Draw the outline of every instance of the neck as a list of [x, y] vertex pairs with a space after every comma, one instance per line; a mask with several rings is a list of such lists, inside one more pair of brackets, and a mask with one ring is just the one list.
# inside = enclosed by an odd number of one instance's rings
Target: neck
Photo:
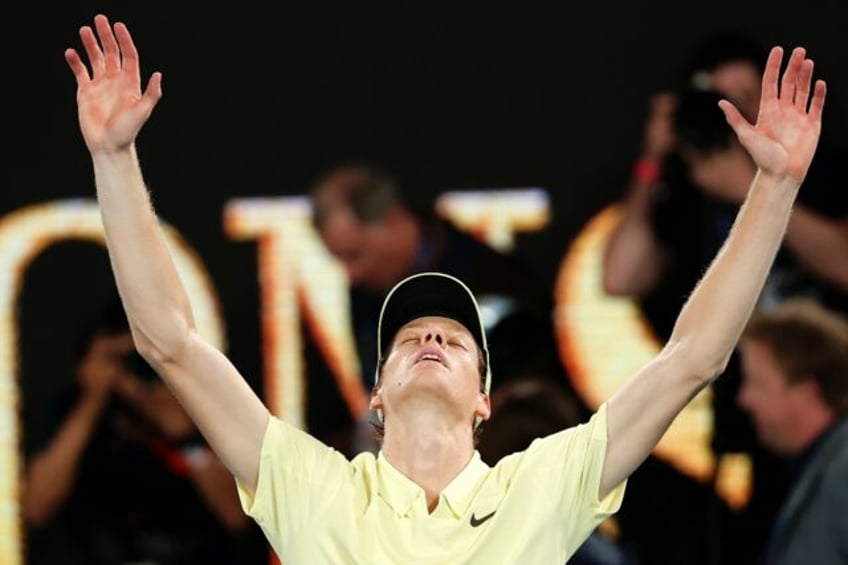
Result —
[[446, 422], [440, 418], [431, 417], [418, 411], [410, 417], [399, 418], [395, 417], [388, 420], [381, 450], [385, 458], [397, 469], [424, 490], [429, 511], [433, 511], [438, 503], [439, 496], [444, 489], [467, 465], [474, 453], [473, 433], [470, 429], [468, 423]]
[[803, 416], [797, 419], [795, 428], [796, 432], [796, 444], [797, 448], [796, 453], [807, 451], [835, 421], [835, 415], [828, 409], [822, 408], [818, 410], [809, 410]]

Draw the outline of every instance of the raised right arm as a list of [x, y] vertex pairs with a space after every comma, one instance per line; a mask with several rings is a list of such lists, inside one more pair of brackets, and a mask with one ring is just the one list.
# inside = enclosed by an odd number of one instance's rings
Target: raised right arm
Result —
[[604, 291], [611, 296], [642, 297], [656, 288], [668, 265], [668, 253], [659, 240], [652, 224], [655, 194], [659, 187], [655, 184], [638, 179], [634, 179], [622, 204], [621, 218], [611, 235], [604, 250], [602, 267], [602, 282]]
[[97, 15], [94, 21], [97, 37], [90, 26], [81, 27], [80, 36], [91, 67], [91, 75], [75, 49], [67, 49], [65, 57], [76, 78], [79, 122], [84, 139], [92, 157], [97, 195], [106, 236], [107, 247], [117, 286], [129, 320], [136, 348], [158, 372], [195, 422], [209, 443], [233, 475], [252, 489], [256, 483], [261, 445], [269, 415], [268, 410], [227, 358], [197, 334], [188, 300], [151, 203], [135, 150], [135, 138], [161, 97], [161, 73], [154, 73], [142, 92], [138, 54], [127, 28], [121, 22], [112, 26], [105, 16]]
[[660, 170], [664, 161], [675, 144], [672, 122], [676, 99], [672, 92], [660, 92], [652, 96], [648, 118], [645, 124], [641, 154], [633, 171], [626, 195], [621, 204], [621, 218], [604, 249], [602, 284], [606, 293], [615, 296], [639, 297], [648, 294], [656, 288], [668, 267], [668, 252], [660, 241], [653, 225], [653, 218], [657, 193], [661, 188]]

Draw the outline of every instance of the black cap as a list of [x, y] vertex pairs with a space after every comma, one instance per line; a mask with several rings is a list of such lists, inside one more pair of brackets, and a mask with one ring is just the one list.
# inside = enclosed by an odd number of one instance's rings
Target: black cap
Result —
[[[450, 318], [459, 322], [470, 332], [485, 357], [486, 365], [485, 391], [488, 395], [491, 384], [491, 375], [485, 331], [477, 302], [471, 291], [462, 281], [448, 274], [437, 272], [425, 272], [410, 276], [395, 285], [384, 300], [379, 320], [378, 333], [377, 358], [381, 360], [395, 335], [402, 326], [415, 319], [427, 316], [438, 316]], [[375, 382], [379, 382], [378, 374]]]

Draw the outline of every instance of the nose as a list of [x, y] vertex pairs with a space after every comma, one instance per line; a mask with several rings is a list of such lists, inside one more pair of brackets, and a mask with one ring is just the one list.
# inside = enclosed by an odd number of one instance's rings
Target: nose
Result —
[[427, 331], [424, 338], [425, 343], [434, 342], [443, 347], [446, 341], [443, 333], [439, 330], [434, 328]]

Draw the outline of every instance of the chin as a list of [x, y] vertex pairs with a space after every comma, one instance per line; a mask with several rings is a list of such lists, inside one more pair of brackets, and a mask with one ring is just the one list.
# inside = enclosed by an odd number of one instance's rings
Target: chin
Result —
[[784, 457], [793, 455], [796, 451], [789, 446], [786, 441], [782, 441], [781, 437], [770, 436], [760, 433], [758, 436], [759, 441], [764, 448], [773, 454]]

